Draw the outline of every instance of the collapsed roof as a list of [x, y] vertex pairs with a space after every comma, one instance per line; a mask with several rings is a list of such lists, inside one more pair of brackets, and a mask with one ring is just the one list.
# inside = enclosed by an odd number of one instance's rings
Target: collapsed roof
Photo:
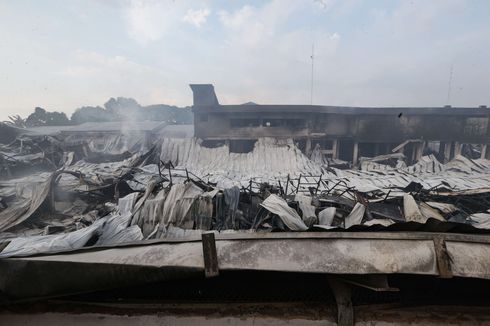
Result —
[[[103, 244], [104, 230], [114, 220], [120, 233], [110, 244], [170, 237], [198, 233], [205, 229], [231, 232], [248, 231], [294, 231], [361, 228], [412, 230], [448, 231], [452, 229], [463, 232], [480, 233], [489, 227], [490, 215], [486, 210], [490, 191], [490, 161], [483, 159], [473, 160], [460, 156], [446, 164], [440, 164], [434, 156], [423, 157], [416, 165], [392, 167], [370, 160], [358, 170], [344, 170], [311, 161], [290, 140], [260, 139], [250, 154], [230, 153], [227, 146], [208, 148], [201, 146], [199, 140], [192, 138], [171, 139], [161, 138], [150, 148], [144, 138], [109, 135], [96, 140], [104, 146], [95, 146], [90, 142], [77, 141], [77, 147], [69, 147], [70, 135], [64, 139], [44, 138], [44, 146], [59, 153], [49, 155], [57, 158], [46, 169], [26, 176], [2, 181], [1, 195], [3, 208], [0, 212], [0, 228], [4, 241], [9, 241], [0, 255], [9, 256], [58, 251], [64, 249], [55, 243], [61, 240], [68, 245], [65, 249], [74, 249], [69, 240], [71, 232], [77, 232], [75, 238], [80, 247], [90, 244]], [[79, 242], [77, 234], [86, 234], [87, 242]], [[37, 157], [32, 153], [27, 160]], [[31, 151], [41, 147], [32, 146]]]
[[[490, 279], [488, 235], [490, 228], [490, 161], [484, 158], [475, 159], [461, 155], [444, 164], [433, 155], [422, 156], [415, 164], [406, 164], [404, 155], [399, 153], [362, 159], [358, 169], [334, 160], [316, 159], [314, 154], [307, 156], [293, 139], [258, 138], [249, 153], [233, 153], [227, 143], [206, 147], [204, 141], [190, 136], [192, 130], [173, 126], [133, 131], [129, 133], [111, 132], [101, 133], [97, 126], [58, 133], [21, 135], [1, 147], [0, 220], [0, 292], [10, 300], [63, 295], [140, 283], [206, 275], [213, 276], [222, 271], [269, 271], [372, 275], [405, 274]], [[33, 286], [42, 282], [44, 287]]]

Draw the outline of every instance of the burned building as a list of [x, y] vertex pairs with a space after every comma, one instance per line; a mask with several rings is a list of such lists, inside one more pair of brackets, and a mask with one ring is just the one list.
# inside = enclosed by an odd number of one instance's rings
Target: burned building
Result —
[[306, 105], [261, 105], [253, 103], [238, 105], [220, 105], [212, 84], [192, 84], [191, 88], [193, 92], [195, 137], [203, 139], [203, 146], [212, 147], [228, 144], [231, 152], [241, 153], [251, 151], [256, 140], [263, 137], [284, 138], [292, 138], [301, 150], [309, 157], [316, 146], [325, 158], [338, 159], [351, 162], [355, 165], [361, 157], [369, 157], [402, 152], [409, 162], [414, 162], [427, 153], [435, 154], [440, 161], [446, 162], [465, 151], [473, 158], [487, 158], [486, 149], [490, 139], [488, 124], [490, 111], [486, 106], [472, 107], [357, 107]]
[[[25, 325], [81, 323], [93, 324], [94, 317], [108, 324], [143, 322], [152, 324], [201, 322], [210, 324], [251, 323], [315, 325], [396, 325], [405, 324], [442, 325], [459, 323], [490, 324], [488, 285], [490, 281], [490, 160], [485, 158], [488, 116], [485, 108], [348, 108], [309, 106], [248, 105], [220, 106], [211, 85], [194, 85], [195, 138], [192, 125], [170, 125], [153, 121], [90, 123], [74, 126], [22, 129], [0, 124], [0, 141], [0, 324]], [[362, 157], [395, 152], [388, 157], [421, 158], [414, 164], [393, 167], [376, 158], [364, 161]], [[338, 168], [334, 158], [360, 160], [359, 169]], [[446, 157], [456, 156], [444, 164], [436, 158], [435, 143]], [[317, 163], [318, 156], [330, 158], [329, 165]]]

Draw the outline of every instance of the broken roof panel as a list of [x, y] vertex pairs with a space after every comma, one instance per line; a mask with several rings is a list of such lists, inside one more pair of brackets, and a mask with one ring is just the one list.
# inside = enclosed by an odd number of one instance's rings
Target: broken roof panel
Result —
[[[202, 256], [197, 257], [200, 235], [205, 230], [217, 231], [220, 265], [225, 269], [270, 270], [339, 273], [347, 272], [349, 260], [363, 266], [358, 273], [412, 273], [438, 275], [432, 232], [440, 233], [455, 241], [473, 239], [471, 244], [449, 246], [458, 256], [473, 245], [476, 250], [467, 256], [484, 254], [488, 245], [480, 235], [488, 233], [488, 204], [490, 200], [490, 161], [459, 157], [447, 164], [441, 164], [432, 156], [426, 156], [413, 166], [396, 165], [384, 169], [386, 157], [372, 160], [361, 170], [341, 170], [322, 163], [315, 163], [300, 151], [293, 140], [259, 139], [250, 153], [231, 153], [227, 145], [208, 149], [198, 139], [156, 137], [154, 147], [143, 146], [137, 139], [126, 139], [117, 133], [106, 137], [79, 139], [80, 148], [67, 153], [63, 148], [75, 145], [76, 139], [52, 137], [62, 155], [54, 171], [36, 172], [24, 178], [0, 181], [0, 223], [4, 232], [0, 234], [0, 254], [7, 262], [0, 260], [0, 268], [21, 261], [52, 264], [60, 258], [66, 265], [87, 263], [102, 269], [100, 263], [112, 270], [117, 262], [104, 256], [114, 253], [127, 260], [123, 265], [141, 268], [154, 267], [152, 256], [145, 263], [140, 255], [154, 252], [145, 247], [157, 246], [165, 257], [157, 267], [197, 270], [202, 268]], [[258, 253], [272, 240], [279, 246], [290, 246], [299, 254], [294, 262], [286, 263], [292, 254], [289, 250], [271, 261]], [[360, 239], [351, 234], [364, 231], [374, 236], [376, 231], [399, 232], [408, 235], [423, 232], [418, 238], [402, 238], [387, 243], [381, 235]], [[365, 252], [364, 246], [390, 251], [387, 255], [400, 265], [387, 266]], [[477, 256], [478, 266], [466, 270], [458, 265], [454, 267], [455, 274], [486, 278], [482, 257]], [[405, 248], [418, 248], [412, 258], [413, 266], [406, 261]], [[243, 250], [258, 254], [247, 261], [235, 261], [244, 255]], [[126, 248], [107, 249], [124, 243], [134, 243]], [[123, 149], [129, 152], [128, 156], [110, 153]], [[298, 259], [307, 248], [299, 249], [306, 244], [310, 251], [304, 258]], [[66, 252], [85, 248], [91, 250], [70, 254]], [[399, 155], [391, 155], [388, 159], [404, 159]], [[272, 231], [283, 234], [284, 239], [276, 237]], [[171, 246], [164, 242], [171, 240], [179, 244]], [[183, 256], [181, 250], [189, 250], [189, 256]], [[456, 233], [465, 233], [465, 237], [456, 238]], [[459, 262], [465, 262], [466, 257], [459, 257]], [[52, 256], [57, 250], [65, 253]], [[93, 156], [101, 158], [97, 164]], [[331, 251], [326, 258], [326, 248]], [[335, 262], [342, 266], [332, 267]]]

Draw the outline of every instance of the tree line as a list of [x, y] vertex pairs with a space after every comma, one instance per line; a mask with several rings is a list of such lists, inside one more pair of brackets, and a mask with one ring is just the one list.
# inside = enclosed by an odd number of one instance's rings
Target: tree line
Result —
[[162, 104], [142, 106], [135, 100], [131, 98], [118, 97], [109, 99], [103, 106], [86, 106], [76, 109], [69, 119], [64, 112], [53, 111], [51, 112], [37, 106], [34, 111], [25, 119], [17, 115], [13, 116], [9, 116], [9, 120], [3, 122], [11, 125], [23, 128], [42, 126], [78, 125], [87, 122], [135, 121], [142, 121], [146, 120], [167, 122], [171, 124], [191, 124], [193, 120], [192, 110], [188, 106], [184, 108]]

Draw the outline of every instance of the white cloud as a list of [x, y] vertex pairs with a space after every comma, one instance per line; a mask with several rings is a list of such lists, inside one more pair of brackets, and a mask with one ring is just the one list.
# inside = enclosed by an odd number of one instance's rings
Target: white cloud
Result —
[[[352, 0], [347, 9], [342, 2], [326, 1], [325, 11], [319, 9], [318, 3], [312, 3], [309, 9], [307, 4], [293, 0], [271, 1], [259, 6], [244, 6], [233, 11], [222, 11], [217, 14], [227, 36], [216, 61], [226, 68], [226, 76], [213, 75], [209, 80], [215, 82], [218, 90], [223, 89], [222, 102], [237, 103], [253, 100], [262, 103], [309, 103], [309, 86], [311, 67], [311, 45], [315, 43], [315, 82], [314, 103], [338, 105], [440, 105], [444, 104], [448, 76], [451, 58], [469, 53], [470, 45], [459, 46], [452, 41], [456, 36], [446, 32], [448, 19], [453, 26], [465, 24], [454, 17], [464, 9], [464, 0], [435, 1], [428, 3], [424, 1], [401, 1], [392, 8], [373, 5], [369, 11], [373, 14], [361, 24], [354, 24], [345, 35], [339, 31], [326, 29], [325, 24], [318, 25], [305, 23], [298, 24], [297, 16], [307, 11], [309, 15], [337, 15], [339, 10], [344, 15], [351, 15], [354, 9], [359, 11], [360, 1]], [[483, 88], [464, 76], [458, 75], [460, 85], [466, 84], [460, 93], [477, 94], [474, 90]], [[468, 61], [455, 64], [461, 70], [475, 72]], [[236, 86], [226, 81], [229, 75], [237, 76]], [[472, 56], [477, 56], [478, 51], [473, 51]], [[481, 42], [477, 48], [485, 48]], [[465, 33], [457, 33], [460, 38]], [[475, 39], [472, 46], [479, 43]]]
[[250, 6], [246, 5], [234, 12], [229, 12], [225, 10], [218, 11], [218, 15], [222, 24], [226, 27], [235, 29], [242, 28], [251, 16], [255, 14], [255, 9]]
[[[329, 10], [335, 3], [337, 1], [333, 0], [314, 0], [314, 4], [315, 3], [321, 8], [325, 10]], [[347, 2], [349, 1], [345, 0], [343, 1]]]
[[[11, 12], [0, 19], [0, 39], [7, 41], [0, 54], [0, 99], [0, 114], [20, 112], [17, 108], [24, 107], [26, 115], [36, 106], [64, 110], [81, 106], [101, 104], [114, 95], [132, 97], [145, 104], [164, 103], [191, 105], [192, 96], [187, 83], [214, 83], [221, 103], [241, 103], [251, 100], [261, 103], [309, 103], [312, 42], [315, 46], [314, 103], [337, 105], [446, 105], [449, 68], [454, 65], [452, 106], [490, 104], [488, 76], [490, 72], [488, 39], [490, 24], [475, 13], [488, 11], [488, 3], [457, 0], [409, 1], [399, 0], [386, 5], [358, 0], [329, 0], [322, 2], [290, 0], [245, 1], [241, 4], [203, 0], [122, 0], [90, 10], [74, 1], [68, 14], [62, 5], [49, 8], [60, 18], [52, 28], [46, 30], [50, 18], [33, 14], [24, 22], [18, 19], [30, 13], [0, 0], [0, 6]], [[89, 25], [70, 22], [78, 11], [86, 12]], [[210, 33], [198, 33], [192, 26], [209, 28]], [[65, 30], [72, 30], [77, 39], [67, 37]], [[74, 48], [87, 49], [69, 55]], [[44, 28], [43, 34], [36, 31], [40, 25]], [[93, 31], [101, 31], [94, 39]]]
[[417, 36], [421, 33], [428, 33], [434, 30], [438, 23], [442, 21], [441, 18], [459, 14], [464, 8], [466, 4], [466, 0], [436, 0], [432, 1], [418, 0], [413, 0], [409, 1], [401, 1], [399, 6], [387, 15], [379, 12], [378, 23], [379, 27], [383, 28], [395, 37], [400, 37]]
[[159, 39], [164, 31], [164, 26], [158, 23], [158, 20], [155, 16], [154, 4], [141, 1], [131, 1], [129, 8], [127, 8], [125, 14], [128, 26], [128, 32], [130, 37], [143, 44]]
[[123, 10], [127, 26], [129, 36], [142, 45], [157, 41], [164, 37], [169, 31], [178, 27], [180, 20], [179, 18], [183, 16], [186, 8], [185, 3], [168, 0], [163, 0], [159, 1], [153, 0], [131, 0], [128, 5]]
[[125, 75], [130, 74], [132, 75], [146, 73], [151, 71], [151, 68], [132, 61], [125, 57], [118, 55], [110, 57], [96, 52], [77, 51], [74, 56], [74, 64], [70, 65], [61, 71], [63, 75], [74, 77], [101, 77], [102, 75], [111, 76]]
[[186, 14], [183, 18], [183, 21], [191, 24], [198, 28], [202, 26], [202, 25], [206, 23], [207, 18], [211, 12], [209, 9], [205, 8], [206, 9], [199, 9], [197, 10], [189, 9]]
[[[284, 33], [282, 29], [296, 9], [303, 5], [299, 0], [273, 0], [258, 8], [246, 5], [241, 8], [232, 12], [222, 11], [218, 13], [220, 21], [228, 35], [227, 43], [235, 48], [242, 47], [250, 49], [259, 48], [267, 48], [270, 46], [278, 45], [278, 38], [285, 36], [287, 39], [289, 33]], [[296, 31], [290, 32], [295, 33]]]
[[[226, 34], [219, 56], [216, 60], [227, 68], [227, 75], [217, 77], [216, 83], [226, 87], [227, 96], [222, 95], [224, 103], [243, 102], [250, 100], [254, 100], [260, 103], [303, 103], [309, 100], [309, 85], [311, 66], [311, 53], [312, 43], [315, 43], [315, 60], [330, 60], [335, 57], [337, 49], [341, 41], [340, 34], [334, 31], [329, 31], [322, 27], [315, 28], [291, 27], [300, 12], [310, 11], [324, 13], [316, 3], [293, 0], [272, 0], [260, 6], [254, 7], [247, 5], [233, 11], [222, 11], [217, 14]], [[240, 77], [235, 86], [226, 82], [226, 78], [231, 75]], [[322, 73], [318, 73], [316, 78], [324, 78]]]
[[118, 96], [132, 97], [142, 104], [153, 104], [157, 103], [178, 104], [188, 103], [192, 100], [185, 91], [185, 85], [175, 83], [178, 77], [167, 67], [148, 66], [121, 55], [110, 56], [95, 52], [90, 52], [79, 50], [69, 57], [71, 64], [64, 68], [60, 73], [67, 89], [71, 92], [77, 94], [71, 96], [77, 97], [78, 104], [73, 104], [72, 110], [83, 105], [102, 105], [108, 98]]
[[335, 32], [336, 33], [334, 33], [330, 35], [329, 34], [329, 39], [332, 40], [340, 40], [340, 36], [339, 34]]

